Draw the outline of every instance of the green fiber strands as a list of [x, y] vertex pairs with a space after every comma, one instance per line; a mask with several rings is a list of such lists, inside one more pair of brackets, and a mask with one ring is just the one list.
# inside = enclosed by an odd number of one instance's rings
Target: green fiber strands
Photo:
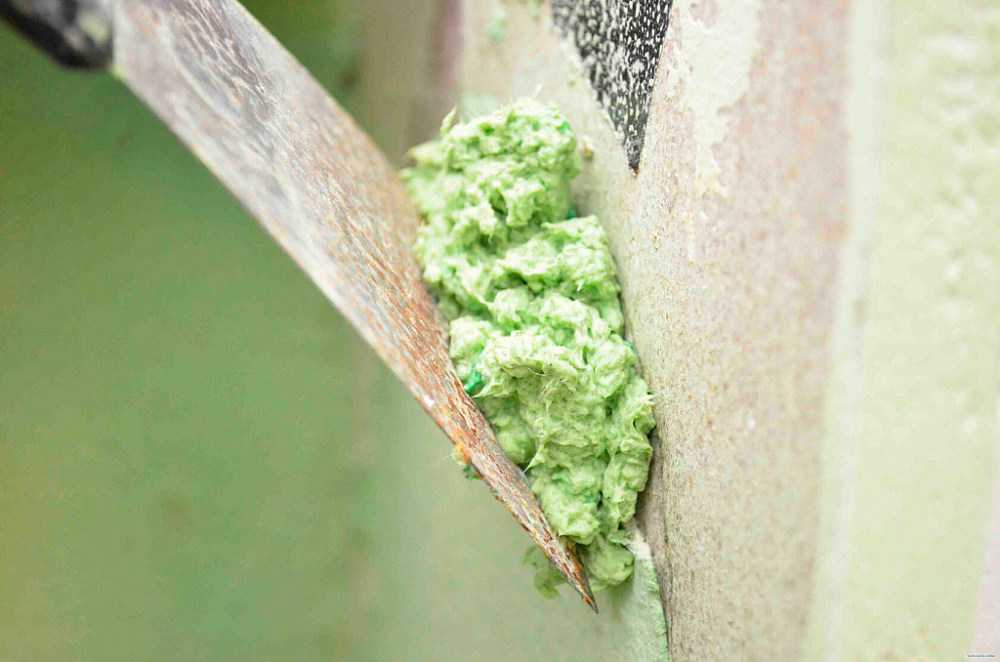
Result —
[[[524, 469], [549, 521], [559, 533], [575, 543], [595, 589], [619, 584], [632, 574], [633, 559], [622, 524], [634, 517], [637, 495], [645, 487], [652, 451], [647, 436], [654, 426], [649, 388], [635, 368], [636, 353], [622, 338], [623, 321], [615, 266], [605, 234], [595, 217], [572, 217], [569, 183], [580, 171], [574, 132], [558, 110], [527, 98], [462, 124], [446, 118], [440, 139], [412, 149], [415, 166], [402, 172], [418, 208], [425, 218], [415, 246], [425, 279], [450, 323], [451, 353], [460, 378], [493, 425], [502, 447]], [[559, 578], [541, 566], [535, 582], [548, 595]]]

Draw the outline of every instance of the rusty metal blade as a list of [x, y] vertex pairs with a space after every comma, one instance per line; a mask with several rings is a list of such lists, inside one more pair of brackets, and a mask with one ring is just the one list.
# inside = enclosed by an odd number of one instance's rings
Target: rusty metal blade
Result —
[[368, 342], [453, 441], [495, 494], [595, 611], [596, 604], [578, 560], [550, 528], [521, 472], [502, 451], [487, 421], [461, 387], [448, 354], [443, 322], [423, 285], [411, 249], [418, 221], [399, 179], [371, 141], [296, 60], [237, 2], [232, 0], [128, 0], [114, 4], [114, 68], [118, 76], [143, 100], [261, 223]]

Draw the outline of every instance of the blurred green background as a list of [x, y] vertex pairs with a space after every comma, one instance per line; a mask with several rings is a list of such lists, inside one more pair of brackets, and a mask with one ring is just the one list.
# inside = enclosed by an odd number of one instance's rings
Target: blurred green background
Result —
[[[63, 72], [2, 26], [0, 37], [0, 454], [0, 660], [456, 660], [599, 659], [615, 614], [596, 617], [570, 594], [549, 603], [536, 594], [520, 560], [529, 540], [481, 484], [467, 484], [449, 457], [450, 444], [334, 310], [241, 208], [124, 87], [109, 76]], [[260, 2], [247, 6], [338, 96], [393, 157], [425, 133], [423, 122], [395, 122], [429, 100], [410, 93], [422, 59], [392, 49], [424, 49], [433, 24], [429, 0], [409, 0], [380, 9], [323, 0]]]

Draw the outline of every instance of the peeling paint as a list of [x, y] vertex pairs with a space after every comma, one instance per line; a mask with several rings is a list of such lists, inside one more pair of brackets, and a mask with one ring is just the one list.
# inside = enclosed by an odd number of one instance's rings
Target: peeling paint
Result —
[[681, 46], [677, 63], [672, 66], [667, 76], [668, 89], [676, 93], [680, 85], [682, 104], [693, 113], [696, 147], [696, 166], [697, 170], [696, 191], [701, 197], [710, 191], [723, 196], [727, 195], [727, 189], [721, 179], [721, 169], [712, 151], [726, 136], [730, 125], [724, 111], [739, 101], [748, 90], [750, 69], [757, 50], [760, 0], [745, 0], [741, 2], [717, 2], [713, 0], [675, 0], [671, 27], [681, 33]]

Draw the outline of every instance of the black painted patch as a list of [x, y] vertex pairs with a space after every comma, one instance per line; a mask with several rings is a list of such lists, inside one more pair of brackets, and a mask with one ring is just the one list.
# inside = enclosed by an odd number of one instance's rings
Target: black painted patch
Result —
[[668, 21], [672, 0], [552, 0], [553, 19], [559, 30], [572, 39], [580, 55], [584, 70], [601, 103], [613, 122], [633, 170], [638, 170], [644, 139], [652, 91]]

